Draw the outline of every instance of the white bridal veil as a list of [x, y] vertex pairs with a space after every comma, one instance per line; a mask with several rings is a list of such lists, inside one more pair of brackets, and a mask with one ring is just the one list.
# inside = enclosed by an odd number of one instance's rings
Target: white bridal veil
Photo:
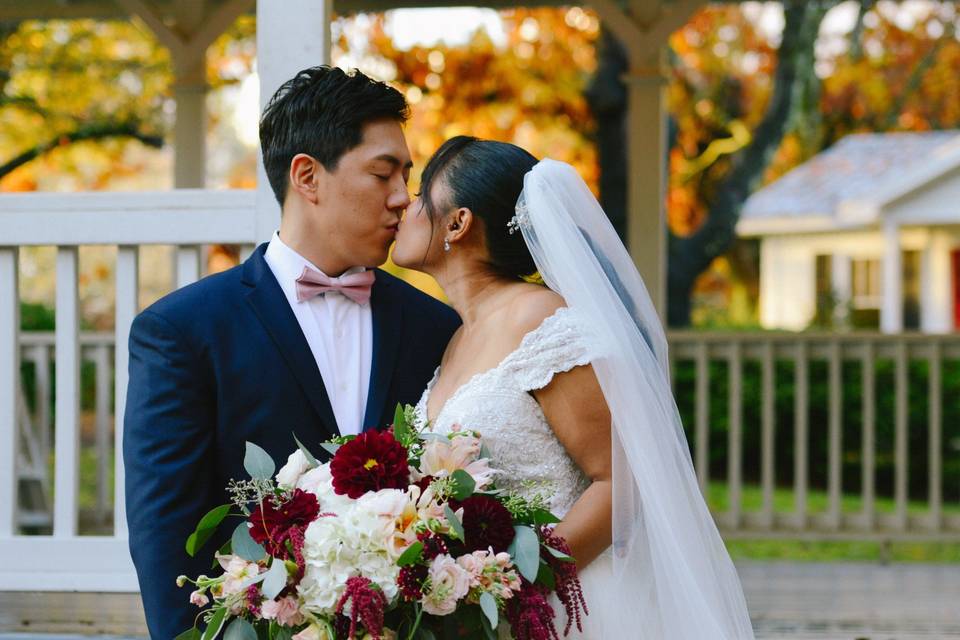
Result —
[[546, 284], [561, 295], [595, 331], [601, 340], [601, 356], [593, 365], [613, 418], [613, 583], [602, 595], [602, 610], [620, 612], [611, 622], [621, 629], [610, 629], [609, 637], [638, 638], [645, 640], [738, 640], [754, 638], [739, 579], [699, 489], [669, 379], [667, 345], [663, 328], [636, 267], [592, 193], [571, 165], [543, 159], [525, 177], [516, 220]]

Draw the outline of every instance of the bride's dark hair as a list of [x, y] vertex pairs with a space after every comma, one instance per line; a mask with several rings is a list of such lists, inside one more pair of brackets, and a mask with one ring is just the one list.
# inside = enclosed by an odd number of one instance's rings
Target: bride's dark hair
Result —
[[[520, 232], [509, 234], [508, 223], [515, 214], [515, 206], [523, 188], [524, 176], [539, 162], [534, 156], [516, 145], [466, 136], [458, 136], [448, 140], [435, 152], [426, 165], [421, 180], [421, 196], [431, 221], [436, 221], [442, 213], [454, 207], [466, 207], [483, 222], [487, 248], [490, 255], [490, 268], [499, 275], [510, 278], [519, 278], [535, 273], [536, 266]], [[448, 195], [444, 203], [435, 203], [430, 192], [438, 180], [447, 186]]]

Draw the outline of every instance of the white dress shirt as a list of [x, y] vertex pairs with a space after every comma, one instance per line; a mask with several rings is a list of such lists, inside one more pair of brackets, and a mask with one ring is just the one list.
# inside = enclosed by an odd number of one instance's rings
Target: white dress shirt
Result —
[[[322, 273], [320, 269], [283, 242], [276, 231], [266, 250], [264, 258], [280, 285], [296, 317], [319, 369], [341, 435], [359, 434], [362, 430], [372, 364], [372, 315], [370, 303], [359, 305], [337, 292], [328, 292], [302, 302], [297, 301], [296, 282], [306, 266]], [[354, 267], [347, 274], [363, 271], [364, 267]]]

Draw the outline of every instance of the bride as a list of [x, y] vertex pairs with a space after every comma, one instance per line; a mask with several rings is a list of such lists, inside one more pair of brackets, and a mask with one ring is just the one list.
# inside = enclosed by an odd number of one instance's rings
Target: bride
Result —
[[[555, 530], [568, 541], [578, 565], [589, 612], [571, 638], [635, 638], [647, 640], [738, 640], [754, 637], [738, 577], [697, 486], [684, 434], [671, 392], [664, 333], [637, 270], [589, 189], [569, 164], [537, 159], [515, 145], [460, 136], [445, 142], [424, 168], [421, 193], [402, 220], [393, 254], [394, 263], [428, 273], [437, 280], [463, 321], [416, 408], [419, 422], [444, 433], [459, 425], [481, 432], [497, 474], [497, 487], [529, 497], [539, 493], [562, 520]], [[537, 272], [546, 286], [534, 283]]]

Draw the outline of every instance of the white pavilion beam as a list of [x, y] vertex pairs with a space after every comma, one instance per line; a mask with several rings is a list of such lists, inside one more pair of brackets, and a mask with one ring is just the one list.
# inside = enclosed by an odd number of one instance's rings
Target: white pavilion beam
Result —
[[[331, 56], [330, 25], [332, 17], [332, 0], [285, 0], [281, 3], [261, 1], [257, 3], [257, 67], [260, 84], [260, 105], [261, 111], [278, 88], [300, 70], [312, 66], [330, 63]], [[261, 154], [258, 154], [257, 203], [257, 239], [265, 242], [279, 226], [279, 208], [269, 184], [263, 167]]]

